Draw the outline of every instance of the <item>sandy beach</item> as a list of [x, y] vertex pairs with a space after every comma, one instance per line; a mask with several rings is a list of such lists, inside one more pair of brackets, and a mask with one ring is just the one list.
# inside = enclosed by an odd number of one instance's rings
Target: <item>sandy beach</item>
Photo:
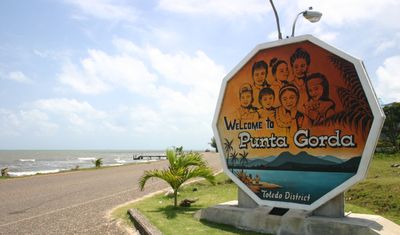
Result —
[[[117, 226], [116, 222], [107, 218], [107, 213], [113, 208], [119, 205], [142, 197], [150, 193], [164, 189], [168, 186], [161, 181], [150, 181], [142, 193], [138, 188], [138, 179], [146, 170], [166, 167], [167, 161], [160, 161], [147, 164], [130, 165], [86, 171], [79, 171], [4, 180], [0, 180], [0, 234], [123, 234], [127, 232]], [[205, 153], [204, 157], [213, 169], [221, 170], [221, 161], [218, 155], [214, 153]]]

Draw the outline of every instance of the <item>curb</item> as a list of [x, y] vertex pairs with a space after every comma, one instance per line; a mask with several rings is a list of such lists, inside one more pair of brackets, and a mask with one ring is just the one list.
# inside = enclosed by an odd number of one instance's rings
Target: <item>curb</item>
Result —
[[161, 231], [156, 228], [153, 224], [151, 224], [149, 220], [144, 216], [136, 209], [133, 208], [128, 210], [128, 213], [134, 224], [134, 225], [136, 228], [140, 235], [162, 235]]

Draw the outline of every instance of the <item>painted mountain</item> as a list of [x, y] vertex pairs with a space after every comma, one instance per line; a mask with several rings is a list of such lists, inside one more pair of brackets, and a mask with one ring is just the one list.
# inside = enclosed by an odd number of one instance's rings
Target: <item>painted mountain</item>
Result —
[[[295, 156], [289, 152], [283, 152], [278, 156], [270, 162], [266, 161], [263, 163], [261, 159], [250, 160], [243, 166], [237, 165], [238, 168], [248, 169], [269, 170], [276, 170], [299, 171], [328, 172], [337, 172], [356, 173], [358, 168], [361, 157], [354, 157], [346, 161], [332, 156], [317, 157], [311, 155], [306, 152], [301, 152]], [[255, 161], [254, 163], [251, 161]]]

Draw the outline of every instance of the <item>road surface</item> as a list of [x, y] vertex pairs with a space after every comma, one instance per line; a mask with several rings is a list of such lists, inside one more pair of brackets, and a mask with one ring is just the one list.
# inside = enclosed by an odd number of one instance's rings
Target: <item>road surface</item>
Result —
[[[148, 164], [130, 165], [87, 171], [80, 171], [5, 180], [0, 180], [0, 234], [124, 234], [125, 231], [117, 226], [116, 221], [111, 221], [106, 215], [113, 208], [119, 205], [139, 198], [150, 193], [164, 189], [168, 186], [160, 180], [150, 180], [143, 192], [138, 189], [138, 180], [145, 170], [165, 167], [168, 161], [161, 161]], [[221, 169], [220, 159], [216, 153], [205, 153], [204, 157], [212, 168], [217, 171]]]

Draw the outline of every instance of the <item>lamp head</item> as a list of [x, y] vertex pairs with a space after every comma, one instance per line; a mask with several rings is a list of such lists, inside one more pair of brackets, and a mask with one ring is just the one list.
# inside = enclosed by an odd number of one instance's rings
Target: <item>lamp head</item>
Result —
[[317, 11], [309, 10], [307, 10], [303, 12], [303, 17], [310, 21], [310, 22], [314, 23], [319, 21], [322, 16], [322, 13]]

